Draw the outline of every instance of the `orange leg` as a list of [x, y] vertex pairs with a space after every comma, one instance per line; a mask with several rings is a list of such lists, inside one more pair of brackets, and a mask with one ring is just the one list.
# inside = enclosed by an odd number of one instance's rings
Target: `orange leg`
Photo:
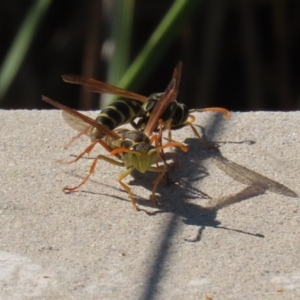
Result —
[[110, 158], [103, 155], [98, 155], [94, 160], [91, 166], [88, 174], [77, 186], [73, 187], [67, 187], [63, 188], [63, 190], [65, 193], [69, 193], [79, 188], [86, 183], [86, 182], [89, 178], [95, 171], [96, 166], [99, 159], [102, 159], [110, 163], [120, 166], [124, 166], [124, 164], [123, 162], [119, 162], [115, 160]]
[[158, 206], [158, 202], [157, 202], [155, 193], [156, 193], [157, 188], [159, 184], [163, 178], [166, 172], [164, 170], [156, 179], [154, 182], [154, 185], [152, 191], [151, 199], [155, 206]]
[[[66, 193], [70, 193], [75, 190], [79, 188], [86, 183], [86, 182], [89, 178], [95, 171], [96, 166], [99, 159], [102, 159], [108, 162], [118, 166], [124, 166], [124, 163], [115, 160], [110, 158], [103, 155], [98, 155], [94, 160], [87, 175], [77, 186], [71, 187], [66, 187], [62, 190]], [[118, 180], [121, 185], [127, 192], [133, 206], [136, 210], [140, 210], [139, 209], [132, 194], [131, 190], [128, 185], [121, 181], [132, 172], [134, 168], [132, 166], [119, 176]]]
[[88, 154], [92, 151], [96, 144], [97, 144], [98, 140], [96, 140], [90, 144], [87, 148], [74, 159], [69, 161], [63, 162], [65, 161], [60, 161], [60, 162], [65, 164], [69, 164], [73, 163], [77, 161], [86, 154]]
[[192, 109], [189, 111], [190, 113], [195, 112], [203, 112], [208, 111], [221, 113], [223, 116], [223, 118], [228, 119], [231, 117], [231, 112], [226, 109], [218, 107], [209, 107], [211, 108], [196, 109]]
[[130, 174], [134, 169], [134, 167], [131, 167], [129, 168], [119, 176], [118, 180], [121, 186], [126, 190], [128, 194], [132, 204], [134, 208], [138, 211], [140, 210], [138, 206], [137, 207], [136, 202], [131, 191], [130, 187], [122, 181], [122, 180]]
[[64, 149], [66, 149], [72, 145], [75, 141], [76, 140], [82, 136], [83, 135], [88, 135], [88, 133], [91, 129], [91, 127], [90, 127], [86, 128], [87, 129], [81, 131], [68, 142], [64, 147]]
[[[151, 145], [154, 141], [155, 147], [156, 148], [158, 148], [162, 146], [163, 126], [163, 120], [161, 119], [160, 118], [158, 122], [159, 124], [159, 131], [158, 135], [152, 135], [151, 139], [150, 137], [150, 141]], [[165, 153], [164, 153], [163, 149], [161, 149], [158, 154], [164, 164], [166, 172], [169, 168], [170, 168], [169, 164], [166, 161]], [[168, 173], [166, 173], [167, 180], [169, 183], [169, 180]], [[158, 167], [158, 164], [157, 165]]]
[[102, 140], [98, 139], [96, 139], [81, 153], [74, 159], [70, 161], [64, 162], [65, 161], [60, 161], [60, 162], [65, 164], [69, 164], [73, 163], [77, 161], [86, 154], [90, 154], [90, 153], [96, 145], [98, 143], [100, 143], [104, 149], [111, 153], [112, 149]]
[[200, 136], [196, 129], [192, 124], [195, 120], [195, 117], [193, 115], [189, 115], [189, 116], [188, 120], [184, 123], [184, 126], [190, 126], [194, 134], [206, 148], [217, 150], [218, 149], [218, 145], [216, 144], [211, 144], [207, 142], [204, 138], [200, 137]]

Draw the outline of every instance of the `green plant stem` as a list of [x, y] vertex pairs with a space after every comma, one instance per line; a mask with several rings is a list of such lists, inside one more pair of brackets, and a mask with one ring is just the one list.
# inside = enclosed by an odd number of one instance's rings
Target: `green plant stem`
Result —
[[19, 31], [14, 40], [5, 58], [0, 70], [0, 101], [2, 100], [11, 84], [21, 65], [28, 50], [38, 26], [38, 25], [51, 2], [51, 0], [36, 0], [35, 2], [28, 12], [25, 19], [20, 27]]
[[196, 6], [202, 1], [198, 0], [176, 0], [148, 41], [144, 48], [123, 76], [118, 85], [119, 86], [125, 89], [133, 90], [137, 90], [139, 86], [141, 86], [151, 72], [155, 67], [159, 60], [170, 44], [174, 37], [187, 20], [192, 14], [196, 10]]
[[[107, 81], [112, 84], [117, 85], [125, 72], [128, 69], [130, 53], [131, 36], [132, 30], [132, 24], [134, 8], [135, 0], [117, 1], [115, 3], [115, 13], [113, 21], [112, 35], [111, 39], [114, 48], [112, 56], [110, 60]], [[106, 95], [102, 98], [101, 104], [102, 108], [112, 101], [112, 95]]]

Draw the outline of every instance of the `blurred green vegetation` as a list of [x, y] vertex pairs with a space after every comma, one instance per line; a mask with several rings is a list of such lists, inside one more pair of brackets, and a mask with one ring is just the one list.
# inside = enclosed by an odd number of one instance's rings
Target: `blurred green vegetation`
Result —
[[179, 97], [179, 101], [187, 103], [192, 109], [210, 106], [222, 106], [232, 110], [293, 110], [299, 108], [298, 62], [300, 42], [299, 2], [290, 0], [272, 1], [253, 0], [241, 1], [206, 0], [196, 1], [183, 0], [153, 1], [137, 1], [131, 0], [121, 1], [101, 0], [75, 1], [65, 0], [63, 7], [58, 1], [42, 0], [17, 2], [13, 0], [0, 4], [1, 23], [0, 40], [1, 44], [0, 79], [0, 108], [37, 108], [44, 107], [40, 95], [45, 94], [67, 104], [71, 107], [85, 109], [95, 109], [99, 107], [99, 95], [90, 93], [79, 88], [62, 82], [60, 74], [73, 73], [93, 77], [145, 95], [164, 90], [170, 79], [177, 60], [183, 61], [183, 71]]

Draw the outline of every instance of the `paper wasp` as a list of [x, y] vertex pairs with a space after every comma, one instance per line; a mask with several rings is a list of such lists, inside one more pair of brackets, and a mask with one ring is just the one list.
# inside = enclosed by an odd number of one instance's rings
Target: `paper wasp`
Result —
[[[214, 107], [199, 109], [193, 109], [189, 110], [185, 104], [178, 103], [175, 98], [168, 102], [161, 100], [165, 97], [165, 93], [155, 93], [147, 97], [134, 93], [94, 79], [76, 75], [63, 75], [62, 77], [65, 82], [82, 85], [89, 90], [100, 93], [106, 93], [124, 97], [127, 99], [118, 100], [103, 109], [95, 120], [107, 128], [112, 130], [121, 125], [129, 123], [137, 130], [144, 130], [145, 134], [150, 134], [154, 131], [158, 131], [158, 123], [153, 122], [151, 125], [148, 125], [150, 116], [153, 112], [155, 116], [163, 105], [163, 111], [158, 118], [162, 120], [162, 130], [169, 130], [169, 141], [171, 141], [171, 130], [178, 129], [189, 125], [197, 138], [205, 145], [208, 145], [201, 137], [193, 125], [195, 118], [191, 113], [209, 111], [222, 113], [225, 119], [230, 118], [230, 112], [224, 108]], [[178, 90], [181, 74], [182, 63], [179, 61], [176, 66], [173, 73], [173, 78], [176, 78], [176, 84]], [[85, 134], [81, 127], [76, 124], [73, 124], [72, 119], [68, 115], [64, 115], [66, 122], [75, 129]], [[87, 134], [93, 139], [103, 138], [103, 132], [99, 131], [95, 128], [92, 133]], [[140, 118], [135, 124], [135, 118]], [[162, 106], [157, 104], [163, 102]]]
[[175, 72], [172, 80], [168, 86], [161, 101], [157, 105], [154, 110], [150, 115], [149, 121], [145, 128], [148, 134], [142, 131], [119, 128], [112, 131], [102, 124], [72, 109], [42, 95], [42, 100], [62, 110], [65, 120], [71, 121], [72, 127], [76, 124], [84, 131], [92, 136], [96, 129], [106, 139], [95, 138], [89, 146], [74, 160], [69, 163], [79, 160], [85, 154], [89, 154], [97, 143], [101, 144], [112, 155], [116, 156], [118, 160], [102, 155], [98, 155], [94, 160], [91, 166], [88, 174], [79, 185], [71, 188], [65, 187], [64, 192], [71, 192], [82, 186], [94, 172], [99, 159], [102, 159], [112, 164], [120, 166], [125, 166], [127, 169], [119, 176], [118, 180], [121, 185], [127, 192], [135, 209], [138, 209], [130, 188], [122, 180], [130, 174], [135, 169], [143, 174], [147, 171], [151, 171], [160, 173], [154, 182], [151, 198], [154, 204], [158, 205], [155, 195], [157, 187], [163, 178], [166, 172], [166, 166], [158, 165], [158, 161], [161, 157], [161, 151], [166, 148], [173, 147], [179, 147], [183, 151], [187, 152], [187, 146], [178, 142], [170, 141], [162, 146], [161, 131], [159, 136], [152, 134], [153, 130], [160, 123], [160, 117], [171, 102], [177, 97], [178, 89], [177, 72]]

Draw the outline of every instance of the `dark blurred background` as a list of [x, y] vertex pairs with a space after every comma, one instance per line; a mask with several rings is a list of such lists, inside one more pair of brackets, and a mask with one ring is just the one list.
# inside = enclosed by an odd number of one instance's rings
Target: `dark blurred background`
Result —
[[[145, 95], [164, 90], [171, 78], [174, 66], [179, 59], [183, 62], [183, 70], [178, 101], [188, 104], [192, 108], [219, 106], [235, 111], [264, 110], [295, 110], [299, 108], [300, 78], [300, 0], [203, 0], [186, 22], [180, 26], [166, 50], [155, 62], [155, 67], [143, 85], [133, 91]], [[26, 54], [15, 76], [1, 100], [0, 108], [10, 109], [25, 108], [44, 108], [49, 107], [40, 100], [43, 94], [78, 109], [97, 109], [99, 105], [97, 94], [90, 96], [82, 92], [78, 87], [62, 82], [61, 75], [67, 73], [83, 74], [107, 82], [107, 72], [111, 58], [107, 41], [110, 34], [111, 23], [115, 16], [114, 11], [107, 9], [107, 0], [65, 1], [51, 1], [40, 22]], [[170, 1], [153, 0], [151, 1], [134, 1], [134, 5], [129, 60], [133, 61], [174, 2]], [[21, 0], [0, 1], [0, 50], [1, 66], [20, 27], [34, 1]]]

